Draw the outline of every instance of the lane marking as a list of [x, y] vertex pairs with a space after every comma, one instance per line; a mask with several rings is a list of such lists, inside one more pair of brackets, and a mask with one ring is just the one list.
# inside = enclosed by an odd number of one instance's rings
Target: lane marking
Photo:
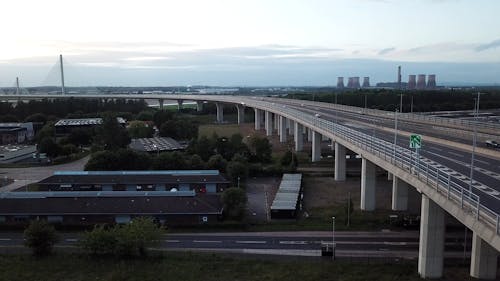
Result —
[[193, 243], [222, 243], [222, 241], [206, 240], [193, 240]]
[[178, 243], [181, 241], [179, 240], [164, 240], [165, 242], [170, 243]]
[[308, 241], [279, 241], [279, 244], [294, 245], [303, 245], [308, 244]]
[[65, 239], [65, 241], [70, 242], [77, 242], [78, 240], [79, 239], [71, 238], [67, 238], [69, 239]]
[[10, 241], [13, 239], [9, 238], [0, 238], [0, 241]]
[[[463, 155], [458, 153], [452, 152], [451, 151], [449, 152], [448, 153], [457, 157], [459, 157], [463, 158], [465, 156]], [[476, 161], [478, 161], [477, 159]]]
[[268, 242], [266, 241], [235, 241], [235, 243], [244, 244], [265, 244]]

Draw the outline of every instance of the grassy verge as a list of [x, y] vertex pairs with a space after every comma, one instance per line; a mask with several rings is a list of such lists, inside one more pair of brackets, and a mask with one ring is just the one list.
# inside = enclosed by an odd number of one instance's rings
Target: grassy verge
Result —
[[[75, 281], [98, 280], [181, 280], [185, 281], [196, 280], [288, 280], [342, 280], [346, 281], [357, 280], [421, 280], [416, 273], [416, 264], [412, 262], [402, 262], [397, 265], [380, 263], [349, 263], [345, 261], [338, 261], [332, 264], [331, 260], [309, 259], [289, 259], [273, 258], [259, 259], [247, 256], [243, 258], [232, 255], [182, 253], [174, 252], [166, 252], [158, 256], [141, 259], [119, 260], [112, 258], [89, 258], [73, 254], [58, 254], [54, 256], [42, 259], [36, 259], [26, 255], [0, 255], [0, 261], [3, 268], [0, 272], [0, 280], [71, 280]], [[460, 269], [462, 273], [466, 270]]]

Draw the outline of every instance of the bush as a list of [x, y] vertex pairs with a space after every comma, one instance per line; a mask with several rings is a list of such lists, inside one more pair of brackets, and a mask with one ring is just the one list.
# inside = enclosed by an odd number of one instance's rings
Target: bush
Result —
[[245, 192], [242, 188], [231, 188], [227, 189], [223, 192], [222, 199], [224, 207], [224, 213], [226, 217], [230, 219], [234, 219], [238, 220], [243, 218], [245, 214], [246, 206], [248, 200]]
[[86, 252], [93, 255], [104, 255], [113, 254], [116, 246], [117, 242], [113, 229], [106, 229], [104, 225], [95, 226], [93, 230], [85, 232], [82, 238], [79, 243], [80, 247]]
[[37, 220], [32, 221], [24, 232], [25, 246], [32, 249], [33, 255], [38, 256], [45, 256], [50, 255], [52, 251], [53, 245], [59, 241], [59, 238], [53, 226], [49, 225], [48, 222]]

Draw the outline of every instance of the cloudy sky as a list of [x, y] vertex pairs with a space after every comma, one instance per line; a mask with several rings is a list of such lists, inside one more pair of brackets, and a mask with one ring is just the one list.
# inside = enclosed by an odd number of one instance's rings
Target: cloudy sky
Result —
[[335, 85], [337, 76], [369, 76], [372, 82], [396, 80], [396, 65], [402, 65], [404, 80], [408, 74], [432, 73], [437, 75], [438, 83], [500, 83], [500, 1], [496, 0], [214, 0], [133, 0], [82, 0], [62, 1], [17, 0], [2, 2], [0, 21], [2, 40], [0, 46], [0, 86], [13, 86], [16, 76], [20, 77], [22, 86], [58, 84], [58, 76], [56, 64], [59, 53], [64, 55], [67, 83], [74, 86], [89, 85], [159, 86], [178, 85], [261, 86], [284, 85]]

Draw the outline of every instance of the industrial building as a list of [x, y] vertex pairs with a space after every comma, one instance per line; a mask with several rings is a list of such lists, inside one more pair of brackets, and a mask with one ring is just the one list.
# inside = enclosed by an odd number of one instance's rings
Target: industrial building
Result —
[[302, 206], [302, 185], [301, 187], [302, 174], [284, 174], [274, 200], [271, 206], [271, 219], [281, 219], [285, 218], [292, 219], [296, 217]]
[[37, 150], [35, 145], [2, 145], [0, 148], [0, 163], [2, 164], [22, 162], [28, 162], [40, 159], [38, 154], [38, 159], [36, 154]]
[[222, 192], [229, 187], [230, 182], [223, 177], [217, 170], [182, 170], [170, 171], [166, 170], [164, 171], [57, 171], [51, 176], [37, 183], [39, 191], [45, 191], [193, 191], [197, 193], [208, 194], [213, 194]]
[[65, 225], [92, 225], [102, 223], [128, 223], [135, 217], [147, 216], [152, 218], [157, 222], [164, 225], [191, 225], [218, 222], [221, 218], [223, 207], [219, 195], [209, 195], [197, 196], [194, 191], [179, 191], [175, 192], [165, 191], [146, 192], [142, 191], [129, 191], [121, 192], [117, 191], [105, 192], [69, 192], [6, 192], [0, 194], [0, 225], [21, 225], [36, 219], [46, 220], [50, 223]]
[[[102, 118], [86, 118], [84, 119], [63, 119], [59, 120], [54, 124], [55, 130], [56, 135], [60, 136], [69, 134], [75, 129], [88, 129], [93, 128], [102, 124]], [[120, 117], [116, 117], [117, 121], [121, 126], [126, 126], [126, 120]]]
[[0, 123], [0, 145], [13, 144], [20, 144], [25, 142], [30, 141], [34, 138], [34, 131], [32, 122], [28, 122], [24, 123]]

